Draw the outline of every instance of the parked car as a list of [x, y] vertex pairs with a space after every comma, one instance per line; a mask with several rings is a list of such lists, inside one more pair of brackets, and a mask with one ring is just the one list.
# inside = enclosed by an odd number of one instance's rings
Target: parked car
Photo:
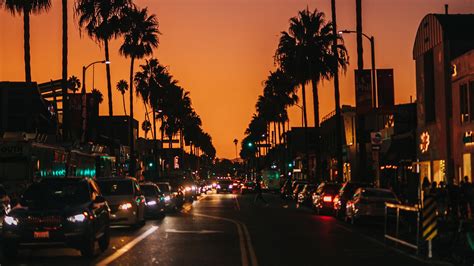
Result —
[[163, 193], [165, 202], [165, 207], [166, 211], [176, 210], [178, 206], [178, 202], [177, 192], [173, 192], [172, 188], [169, 182], [157, 182], [156, 184], [159, 188], [162, 193]]
[[2, 228], [3, 220], [4, 216], [9, 213], [9, 212], [11, 208], [10, 203], [10, 199], [5, 189], [1, 184], [0, 186], [0, 229]]
[[111, 211], [111, 224], [116, 225], [138, 226], [145, 224], [145, 198], [136, 179], [132, 178], [104, 178], [97, 181], [103, 194], [106, 198], [109, 204]]
[[351, 200], [348, 201], [346, 205], [346, 220], [354, 224], [363, 218], [368, 218], [373, 220], [382, 219], [385, 214], [385, 202], [394, 203], [401, 203], [396, 196], [391, 190], [387, 189], [373, 188], [367, 187], [357, 188]]
[[337, 183], [333, 183], [323, 182], [318, 187], [314, 193], [313, 191], [312, 197], [312, 201], [313, 207], [315, 211], [318, 215], [322, 213], [332, 213], [334, 205], [334, 200], [341, 186], [341, 185]]
[[240, 193], [243, 194], [247, 193], [251, 193], [255, 192], [255, 188], [256, 186], [255, 182], [251, 181], [250, 181], [243, 183], [240, 188]]
[[219, 180], [217, 183], [216, 189], [216, 193], [218, 194], [223, 192], [232, 193], [233, 188], [233, 184], [232, 180], [228, 180], [224, 179], [223, 180]]
[[345, 217], [346, 207], [347, 202], [351, 199], [354, 194], [355, 190], [361, 187], [368, 187], [370, 186], [366, 183], [361, 183], [348, 181], [343, 184], [340, 189], [334, 200], [334, 215], [339, 218]]
[[312, 193], [316, 190], [317, 186], [316, 184], [305, 184], [303, 190], [298, 194], [297, 201], [298, 205], [302, 205], [311, 206], [312, 201], [311, 199]]
[[298, 195], [303, 189], [306, 184], [308, 184], [308, 182], [306, 181], [294, 181], [293, 186], [292, 185], [293, 189], [292, 192], [291, 197], [293, 200], [297, 200]]
[[139, 185], [144, 195], [146, 200], [145, 215], [147, 217], [153, 218], [162, 217], [165, 212], [165, 197], [163, 193], [162, 193], [157, 185], [153, 183], [144, 183]]
[[98, 186], [93, 180], [82, 178], [48, 178], [29, 186], [24, 193], [20, 200], [20, 204], [16, 206], [4, 217], [3, 236], [3, 255], [12, 257], [17, 255], [17, 249], [33, 246], [64, 246], [79, 249], [83, 256], [93, 256], [95, 252], [96, 242], [98, 242], [100, 250], [104, 251], [108, 248], [110, 239], [109, 222], [109, 208], [105, 199], [102, 195]]

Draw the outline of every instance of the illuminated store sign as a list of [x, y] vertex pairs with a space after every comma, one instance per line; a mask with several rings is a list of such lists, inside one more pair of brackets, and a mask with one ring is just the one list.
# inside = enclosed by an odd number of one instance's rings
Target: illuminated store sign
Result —
[[420, 135], [420, 149], [421, 153], [423, 153], [427, 152], [430, 144], [430, 136], [428, 132], [426, 131]]

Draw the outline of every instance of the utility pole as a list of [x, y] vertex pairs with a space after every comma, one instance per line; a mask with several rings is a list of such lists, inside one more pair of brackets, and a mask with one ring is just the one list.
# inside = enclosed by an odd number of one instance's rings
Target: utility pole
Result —
[[334, 79], [335, 110], [336, 122], [336, 146], [337, 168], [338, 173], [337, 177], [338, 181], [343, 181], [343, 171], [342, 140], [341, 134], [342, 128], [342, 124], [340, 104], [339, 78], [338, 73], [338, 49], [337, 47], [338, 35], [336, 19], [336, 7], [335, 0], [331, 0], [332, 19], [333, 27], [333, 37], [332, 50], [334, 57], [335, 70], [333, 79]]

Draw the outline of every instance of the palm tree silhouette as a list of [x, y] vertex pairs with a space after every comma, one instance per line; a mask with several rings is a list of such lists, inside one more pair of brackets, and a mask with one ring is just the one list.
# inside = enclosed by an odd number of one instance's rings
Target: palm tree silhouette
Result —
[[[324, 13], [317, 10], [311, 11], [307, 8], [298, 12], [298, 16], [291, 18], [288, 32], [282, 32], [276, 54], [276, 59], [283, 70], [291, 76], [302, 86], [303, 100], [304, 122], [306, 128], [307, 126], [306, 106], [305, 93], [305, 85], [308, 81], [312, 81], [315, 128], [316, 150], [316, 174], [319, 179], [321, 174], [320, 134], [319, 129], [320, 124], [319, 113], [319, 106], [318, 83], [323, 80], [329, 80], [337, 70], [332, 62], [333, 57], [331, 49], [331, 45], [334, 39], [331, 22], [326, 22]], [[338, 49], [340, 56], [338, 62], [344, 70], [347, 65], [347, 52], [344, 44], [338, 44]], [[343, 40], [341, 36], [337, 36], [336, 38]]]
[[155, 15], [151, 15], [149, 16], [146, 8], [142, 9], [138, 9], [134, 4], [133, 6], [124, 10], [124, 28], [123, 26], [124, 41], [119, 50], [120, 54], [131, 58], [130, 73], [130, 80], [129, 84], [130, 88], [130, 146], [131, 162], [130, 169], [133, 174], [135, 170], [134, 159], [133, 127], [133, 87], [134, 73], [133, 71], [135, 59], [141, 59], [146, 56], [152, 54], [154, 48], [158, 47], [158, 34], [159, 34], [157, 21]]
[[[109, 0], [105, 1], [101, 0], [77, 0], [75, 7], [75, 14], [79, 20], [78, 22], [80, 29], [85, 29], [88, 36], [98, 43], [103, 43], [105, 52], [105, 60], [110, 62], [109, 49], [109, 41], [118, 37], [121, 33], [123, 16], [124, 10], [130, 6], [131, 2], [130, 0]], [[109, 115], [113, 116], [112, 99], [112, 90], [110, 68], [110, 64], [106, 64], [107, 88]]]
[[73, 75], [68, 80], [68, 84], [67, 89], [68, 89], [74, 92], [72, 93], [75, 94], [77, 90], [78, 91], [81, 86], [81, 82], [80, 81], [77, 77]]
[[125, 96], [124, 95], [126, 91], [127, 91], [129, 87], [127, 81], [126, 81], [123, 79], [121, 79], [116, 85], [116, 89], [120, 92], [122, 96], [124, 112], [125, 116], [127, 116], [125, 100]]
[[147, 135], [148, 133], [151, 129], [151, 124], [148, 120], [144, 120], [142, 123], [142, 126], [141, 127], [145, 134], [145, 139], [147, 139]]
[[103, 102], [103, 96], [102, 94], [98, 89], [94, 88], [91, 92], [93, 99], [95, 99], [96, 102], [100, 104], [101, 103]]
[[6, 9], [12, 13], [12, 15], [23, 14], [24, 30], [24, 53], [25, 75], [25, 82], [31, 82], [31, 66], [30, 62], [31, 58], [30, 53], [30, 14], [39, 14], [44, 11], [48, 12], [51, 6], [51, 0], [30, 0], [26, 1], [14, 0], [2, 0], [3, 3]]

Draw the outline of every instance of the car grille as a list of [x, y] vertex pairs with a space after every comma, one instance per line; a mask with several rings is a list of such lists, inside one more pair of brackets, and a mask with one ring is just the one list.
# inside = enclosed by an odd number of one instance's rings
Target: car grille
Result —
[[41, 226], [42, 227], [57, 227], [61, 226], [62, 217], [58, 216], [47, 216], [41, 217], [33, 216], [29, 216], [21, 219], [20, 224], [22, 224], [31, 227], [37, 227]]

